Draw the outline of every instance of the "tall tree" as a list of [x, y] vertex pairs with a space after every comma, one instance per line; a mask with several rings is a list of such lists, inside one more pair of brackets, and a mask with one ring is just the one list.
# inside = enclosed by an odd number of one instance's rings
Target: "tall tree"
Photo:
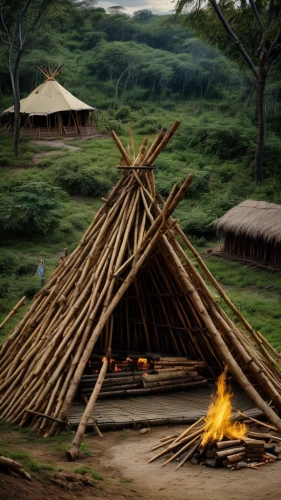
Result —
[[20, 114], [20, 86], [19, 82], [20, 72], [20, 65], [23, 53], [27, 45], [34, 36], [35, 31], [38, 30], [38, 26], [43, 15], [49, 5], [56, 2], [60, 4], [60, 0], [0, 0], [0, 30], [1, 42], [7, 54], [8, 66], [14, 102], [14, 149], [17, 159], [19, 155]]
[[260, 184], [263, 180], [263, 152], [265, 140], [266, 124], [266, 87], [269, 73], [272, 66], [281, 57], [281, 0], [243, 0], [239, 3], [235, 0], [178, 0], [175, 9], [178, 14], [187, 13], [186, 21], [196, 29], [197, 33], [208, 41], [215, 44], [229, 53], [250, 70], [254, 78], [256, 85], [257, 138], [255, 154], [255, 181]]

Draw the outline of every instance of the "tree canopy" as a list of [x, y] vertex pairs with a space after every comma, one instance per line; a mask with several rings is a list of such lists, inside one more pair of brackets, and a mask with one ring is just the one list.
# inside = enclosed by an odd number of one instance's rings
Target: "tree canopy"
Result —
[[243, 1], [239, 4], [234, 0], [210, 0], [206, 2], [201, 0], [177, 0], [176, 9], [177, 14], [186, 13], [186, 21], [207, 41], [218, 47], [244, 67], [249, 70], [256, 82], [257, 106], [256, 110], [257, 114], [258, 129], [255, 156], [255, 177], [257, 182], [262, 182], [263, 176], [262, 159], [265, 139], [266, 121], [266, 112], [265, 97], [267, 80], [273, 66], [281, 58], [281, 0], [256, 0]]

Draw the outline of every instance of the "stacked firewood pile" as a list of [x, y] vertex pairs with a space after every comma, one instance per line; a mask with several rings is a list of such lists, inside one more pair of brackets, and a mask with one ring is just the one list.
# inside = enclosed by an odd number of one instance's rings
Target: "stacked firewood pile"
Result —
[[[142, 376], [141, 372], [116, 372], [106, 374], [105, 378], [102, 385], [98, 398], [103, 399], [114, 397], [118, 397], [123, 396], [127, 394], [131, 395], [131, 391], [135, 391], [142, 388]], [[98, 378], [98, 374], [94, 374], [92, 375], [84, 375], [81, 380], [79, 387], [80, 398], [84, 401], [90, 397], [92, 393]]]
[[161, 388], [161, 390], [169, 389], [170, 391], [196, 386], [204, 385], [208, 382], [204, 377], [203, 373], [204, 369], [204, 363], [200, 361], [190, 360], [185, 357], [161, 357], [154, 362], [154, 373], [150, 374], [144, 373], [142, 377], [143, 379], [143, 384], [146, 389], [157, 389]]
[[198, 376], [199, 372], [201, 375], [204, 368], [204, 363], [201, 361], [191, 360], [186, 357], [170, 357], [161, 357], [154, 361], [154, 369], [159, 373], [168, 372], [183, 371], [194, 373]]
[[[175, 460], [179, 462], [176, 468], [180, 468], [188, 459], [194, 465], [199, 464], [212, 467], [225, 467], [232, 470], [244, 468], [252, 468], [257, 469], [261, 466], [281, 459], [281, 437], [276, 435], [277, 429], [272, 426], [249, 417], [243, 420], [247, 423], [248, 433], [243, 439], [233, 439], [223, 438], [222, 440], [209, 442], [204, 445], [201, 444], [205, 425], [203, 416], [197, 421], [180, 434], [174, 434], [160, 439], [160, 443], [152, 448], [152, 450], [164, 449], [152, 457], [149, 462], [159, 459], [164, 459], [163, 466]], [[258, 425], [266, 428], [268, 432], [259, 432], [256, 428], [253, 432], [250, 427]]]
[[[203, 377], [204, 362], [193, 360], [189, 360], [185, 357], [159, 357], [154, 363], [154, 369], [130, 371], [122, 371], [106, 374], [99, 394], [99, 399], [105, 399], [114, 397], [135, 396], [140, 396], [164, 392], [171, 392], [199, 386], [206, 385], [208, 381]], [[98, 378], [98, 374], [87, 374], [82, 376], [79, 388], [80, 397], [84, 402], [90, 397]], [[153, 367], [153, 362], [149, 364]]]

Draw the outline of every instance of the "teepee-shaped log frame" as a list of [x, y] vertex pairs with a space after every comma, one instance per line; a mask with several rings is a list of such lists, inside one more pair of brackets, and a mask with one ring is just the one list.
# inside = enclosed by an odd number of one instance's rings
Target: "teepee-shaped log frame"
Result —
[[[97, 346], [107, 354], [93, 393], [86, 408], [69, 454], [72, 459], [76, 457], [83, 434], [105, 374], [112, 347], [126, 344], [130, 348], [142, 345], [149, 351], [181, 353], [204, 361], [206, 369], [214, 376], [226, 365], [236, 380], [266, 417], [281, 431], [281, 420], [266, 401], [271, 400], [275, 407], [281, 411], [281, 377], [276, 361], [279, 356], [259, 332], [255, 332], [224, 293], [171, 215], [184, 196], [192, 180], [191, 174], [179, 189], [175, 185], [166, 201], [155, 193], [153, 163], [168, 142], [179, 125], [177, 121], [169, 131], [163, 128], [149, 148], [145, 138], [135, 160], [130, 157], [115, 134], [112, 135], [122, 155], [122, 176], [97, 214], [77, 247], [58, 267], [49, 281], [40, 292], [27, 313], [5, 341], [0, 352], [0, 417], [20, 426], [30, 424], [33, 430], [40, 430], [46, 436], [57, 435], [67, 422], [67, 414], [92, 351]], [[184, 246], [193, 254], [203, 273], [243, 325], [243, 329], [238, 328], [214, 298], [200, 273], [185, 252]], [[134, 150], [132, 136], [130, 150]]]

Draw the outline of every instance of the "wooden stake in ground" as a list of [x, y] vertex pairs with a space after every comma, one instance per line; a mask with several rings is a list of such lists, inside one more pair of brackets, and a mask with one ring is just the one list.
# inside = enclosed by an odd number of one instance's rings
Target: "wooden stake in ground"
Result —
[[111, 354], [110, 348], [105, 359], [94, 389], [82, 417], [77, 431], [73, 441], [70, 449], [66, 452], [66, 456], [69, 461], [73, 461], [77, 459], [79, 455], [79, 450], [86, 428], [87, 424], [92, 412], [101, 388], [108, 367], [109, 361]]

